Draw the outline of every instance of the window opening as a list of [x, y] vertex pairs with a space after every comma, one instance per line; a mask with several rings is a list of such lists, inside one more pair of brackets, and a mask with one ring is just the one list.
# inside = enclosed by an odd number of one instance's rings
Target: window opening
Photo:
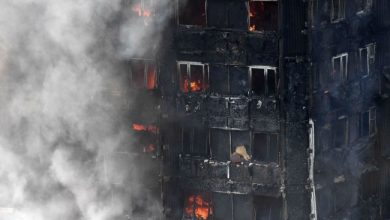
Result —
[[204, 91], [209, 88], [209, 74], [208, 65], [203, 64], [199, 63], [191, 63], [179, 62], [179, 74], [180, 89], [183, 93], [194, 92], [199, 92]]
[[157, 71], [156, 66], [153, 62], [149, 61], [139, 60], [134, 60], [130, 62], [131, 68], [130, 67], [132, 83], [135, 87], [140, 88], [145, 88], [149, 90], [153, 90], [153, 89], [157, 88]]
[[276, 1], [265, 1], [251, 0], [249, 3], [249, 18], [250, 22], [249, 29], [251, 31], [273, 31], [277, 30], [278, 22], [278, 2]]
[[250, 69], [251, 81], [251, 88], [254, 94], [261, 96], [275, 96], [277, 91], [277, 83], [276, 68], [270, 67], [251, 67]]
[[343, 81], [347, 80], [348, 76], [348, 54], [346, 53], [339, 55], [332, 58], [332, 66], [333, 70], [332, 75], [332, 79], [338, 81], [342, 80]]
[[178, 16], [179, 22], [178, 20], [179, 24], [184, 25], [202, 26], [206, 26], [206, 0], [188, 0], [184, 1], [182, 0], [178, 0], [178, 7], [179, 13], [178, 11], [179, 17]]

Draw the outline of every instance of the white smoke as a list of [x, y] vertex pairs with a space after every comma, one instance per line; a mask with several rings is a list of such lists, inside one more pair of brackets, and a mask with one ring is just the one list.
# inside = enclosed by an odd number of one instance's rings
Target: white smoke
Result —
[[[142, 173], [147, 165], [136, 162], [137, 155], [131, 153], [132, 138], [129, 134], [130, 127], [123, 113], [123, 105], [132, 99], [126, 95], [126, 71], [118, 57], [132, 57], [146, 52], [142, 44], [152, 41], [154, 50], [160, 39], [159, 34], [169, 14], [159, 17], [159, 29], [142, 27], [139, 23], [129, 20], [128, 11], [119, 0], [0, 0], [0, 220], [70, 220], [159, 219], [161, 215], [161, 208], [159, 204], [143, 186]], [[136, 206], [146, 206], [143, 212], [134, 212]], [[157, 7], [164, 12], [165, 3], [161, 2]]]

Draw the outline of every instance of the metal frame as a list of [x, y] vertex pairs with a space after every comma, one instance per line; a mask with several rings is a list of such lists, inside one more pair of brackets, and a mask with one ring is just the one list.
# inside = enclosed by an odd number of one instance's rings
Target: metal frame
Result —
[[255, 69], [262, 69], [264, 70], [265, 78], [265, 96], [269, 96], [268, 92], [268, 71], [270, 70], [274, 70], [275, 72], [275, 89], [276, 87], [275, 95], [273, 96], [277, 96], [278, 90], [278, 74], [277, 67], [267, 66], [259, 65], [255, 65], [257, 66], [249, 66], [249, 76], [250, 90], [253, 91], [252, 84], [252, 70]]
[[[155, 66], [156, 74], [156, 84], [154, 89], [158, 88], [159, 82], [159, 76], [158, 72], [159, 72], [157, 67], [157, 63], [155, 60], [151, 59], [134, 58], [134, 59], [129, 59], [130, 65], [132, 61], [142, 61], [144, 65], [144, 72], [143, 74], [144, 80], [142, 88], [146, 88], [147, 86], [148, 74], [148, 70], [150, 65], [154, 65]], [[133, 72], [131, 66], [129, 72], [130, 72], [130, 76], [131, 82], [133, 85]]]
[[209, 64], [207, 63], [196, 62], [190, 61], [177, 61], [177, 71], [179, 82], [179, 90], [182, 92], [180, 89], [181, 75], [180, 69], [180, 65], [187, 65], [187, 75], [191, 80], [191, 65], [196, 65], [201, 66], [203, 67], [202, 78], [202, 90], [197, 92], [191, 91], [187, 92], [190, 93], [197, 93], [206, 91], [205, 86], [205, 82], [206, 76], [205, 78], [206, 69], [207, 67], [207, 71], [208, 75], [207, 78], [207, 82], [209, 82], [210, 75], [209, 68]]
[[[340, 70], [339, 70], [341, 77], [341, 81], [347, 81], [349, 76], [348, 75], [348, 53], [341, 53], [343, 54], [339, 54], [333, 57], [332, 58], [332, 70], [335, 70], [335, 61], [336, 59], [340, 59]], [[346, 69], [344, 72], [343, 57], [346, 57]]]

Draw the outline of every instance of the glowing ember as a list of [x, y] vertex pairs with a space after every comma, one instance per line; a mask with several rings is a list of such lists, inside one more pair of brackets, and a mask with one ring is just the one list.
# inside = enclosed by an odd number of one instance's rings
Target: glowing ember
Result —
[[256, 29], [256, 25], [251, 25], [249, 28], [250, 31], [255, 31]]
[[156, 88], [157, 82], [157, 76], [156, 69], [154, 65], [150, 65], [148, 69], [147, 76], [147, 83], [146, 85], [147, 89], [151, 90]]
[[205, 200], [202, 195], [191, 195], [187, 200], [186, 202], [185, 213], [188, 217], [195, 217], [200, 220], [207, 220], [210, 214], [211, 216], [212, 212], [212, 209], [210, 203]]
[[191, 92], [201, 91], [202, 89], [202, 82], [200, 80], [194, 81], [190, 81], [187, 79], [185, 79], [183, 84], [184, 84], [182, 88], [182, 91], [186, 93], [186, 92], [193, 91]]
[[138, 131], [143, 131], [150, 132], [156, 134], [160, 131], [159, 130], [157, 126], [153, 125], [147, 125], [137, 124], [133, 124], [133, 127], [132, 125], [133, 130]]
[[200, 91], [201, 89], [201, 81], [199, 80], [197, 81], [192, 81], [190, 84], [191, 91]]

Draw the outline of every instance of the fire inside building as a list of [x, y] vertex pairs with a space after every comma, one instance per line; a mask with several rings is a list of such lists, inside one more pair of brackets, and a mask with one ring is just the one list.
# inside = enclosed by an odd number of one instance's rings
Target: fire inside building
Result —
[[[137, 145], [146, 159], [155, 164], [148, 174], [155, 177], [149, 187], [161, 201], [164, 219], [172, 220], [246, 220], [363, 219], [390, 219], [390, 1], [385, 0], [176, 0], [170, 3], [175, 12], [164, 29], [162, 39], [158, 46], [149, 50], [146, 54], [127, 60], [131, 90], [136, 97], [131, 112], [133, 134], [138, 137]], [[158, 18], [163, 12], [154, 9], [155, 0], [133, 0], [129, 5], [133, 19], [139, 19], [143, 25], [159, 25]]]

